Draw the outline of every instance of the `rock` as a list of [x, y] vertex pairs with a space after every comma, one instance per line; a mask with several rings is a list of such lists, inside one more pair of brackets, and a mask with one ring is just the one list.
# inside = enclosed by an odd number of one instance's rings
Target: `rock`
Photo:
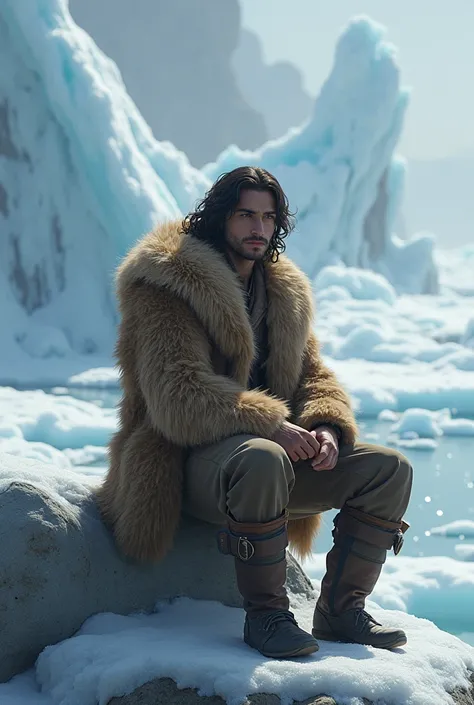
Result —
[[[107, 705], [156, 705], [161, 702], [167, 705], [226, 705], [226, 701], [219, 696], [199, 696], [195, 690], [189, 688], [179, 689], [174, 681], [168, 678], [153, 680], [139, 688], [129, 695], [111, 699]], [[273, 694], [256, 694], [249, 697], [245, 705], [280, 705], [280, 698]], [[303, 701], [294, 701], [293, 705], [337, 705], [336, 701], [332, 698], [324, 695], [320, 695]]]
[[[129, 695], [111, 699], [107, 705], [158, 705], [158, 703], [166, 703], [166, 705], [226, 705], [225, 700], [218, 696], [199, 696], [195, 690], [188, 688], [180, 690], [174, 681], [168, 678], [153, 680], [139, 688]], [[452, 694], [454, 705], [474, 705], [474, 674], [471, 679], [472, 685], [470, 693], [457, 688]], [[249, 697], [245, 705], [280, 705], [280, 698], [273, 694], [257, 694]], [[340, 705], [333, 698], [325, 695], [319, 695], [302, 701], [293, 701], [293, 705]], [[374, 705], [374, 703], [364, 698], [364, 705]]]
[[[157, 601], [182, 596], [198, 599], [216, 600], [230, 606], [241, 606], [241, 598], [236, 588], [232, 559], [221, 555], [216, 548], [215, 526], [183, 517], [172, 552], [159, 564], [137, 564], [121, 556], [116, 549], [111, 534], [102, 523], [93, 497], [92, 488], [75, 473], [0, 452], [0, 627], [0, 682], [5, 681], [32, 665], [43, 648], [72, 636], [89, 616], [102, 612], [125, 614], [140, 610], [151, 611]], [[292, 592], [313, 597], [312, 585], [297, 563], [290, 557], [287, 582]]]

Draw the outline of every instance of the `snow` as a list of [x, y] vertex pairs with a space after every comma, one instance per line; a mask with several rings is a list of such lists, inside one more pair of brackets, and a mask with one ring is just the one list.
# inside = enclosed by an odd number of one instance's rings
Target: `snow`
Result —
[[474, 280], [473, 276], [474, 268], [474, 244], [470, 244], [456, 249], [442, 249], [435, 251], [435, 260], [440, 268], [440, 280], [441, 284], [447, 284], [457, 292], [463, 295], [470, 296], [474, 296]]
[[378, 415], [378, 420], [384, 422], [393, 422], [397, 421], [398, 417], [396, 413], [388, 409], [383, 409]]
[[[455, 292], [455, 273], [449, 275], [442, 269], [444, 283], [442, 292], [435, 296], [388, 296], [394, 289], [379, 287], [372, 289], [375, 273], [360, 270], [356, 279], [353, 272], [331, 267], [328, 274], [323, 269], [316, 280], [315, 295], [317, 310], [316, 328], [327, 361], [351, 393], [360, 416], [376, 417], [382, 411], [401, 411], [417, 408], [438, 412], [448, 408], [454, 416], [474, 417], [474, 359], [472, 350], [465, 346], [465, 332], [472, 317], [474, 297]], [[446, 417], [442, 425], [443, 433], [473, 433], [470, 421]], [[467, 260], [458, 272], [459, 278], [468, 277], [471, 261]]]
[[293, 129], [282, 139], [271, 141], [252, 152], [231, 146], [213, 163], [203, 169], [212, 180], [223, 172], [248, 163], [262, 165], [277, 176], [298, 215], [298, 229], [288, 242], [288, 249], [295, 261], [314, 277], [323, 266], [345, 264], [351, 267], [368, 267], [382, 274], [400, 291], [412, 293], [436, 290], [433, 260], [434, 237], [427, 234], [419, 234], [408, 240], [402, 240], [392, 233], [404, 183], [404, 165], [402, 159], [392, 157], [402, 129], [410, 92], [400, 86], [400, 77], [394, 47], [385, 42], [385, 29], [364, 17], [352, 19], [339, 38], [332, 70], [315, 103], [312, 117], [298, 129]]
[[[65, 0], [4, 0], [0, 21], [1, 62], [8, 69], [1, 73], [0, 94], [8, 97], [8, 134], [16, 160], [9, 173], [0, 172], [7, 195], [6, 220], [10, 235], [1, 242], [0, 291], [2, 302], [2, 329], [8, 331], [0, 353], [2, 383], [27, 386], [69, 384], [69, 379], [91, 370], [110, 367], [117, 318], [112, 279], [118, 261], [141, 234], [165, 219], [177, 217], [191, 210], [220, 172], [244, 162], [257, 163], [270, 169], [280, 180], [298, 214], [298, 229], [288, 240], [288, 252], [313, 279], [327, 265], [338, 266], [339, 274], [325, 272], [321, 278], [343, 279], [355, 298], [357, 286], [389, 303], [396, 291], [416, 292], [436, 289], [432, 237], [418, 236], [401, 242], [392, 232], [404, 179], [404, 162], [393, 154], [402, 128], [409, 93], [400, 87], [400, 73], [393, 48], [384, 40], [385, 29], [363, 16], [350, 22], [338, 41], [333, 68], [315, 104], [311, 118], [300, 128], [252, 153], [229, 147], [216, 162], [200, 172], [171, 144], [157, 142], [127, 93], [117, 68], [72, 20]], [[360, 275], [353, 268], [369, 267], [383, 276]], [[341, 264], [351, 268], [344, 276]]]
[[110, 363], [117, 318], [112, 292], [113, 272], [118, 262], [136, 239], [158, 222], [176, 217], [189, 208], [208, 186], [208, 179], [190, 166], [186, 157], [169, 144], [157, 142], [127, 93], [117, 67], [95, 45], [91, 38], [72, 21], [66, 0], [4, 0], [0, 15], [0, 59], [3, 69], [0, 80], [0, 96], [6, 103], [6, 129], [12, 159], [0, 164], [0, 179], [6, 191], [6, 234], [0, 240], [0, 286], [2, 329], [8, 331], [1, 344], [2, 375], [7, 382], [33, 377], [36, 369], [50, 379], [64, 368], [69, 374]]
[[391, 429], [401, 437], [407, 437], [407, 433], [415, 433], [418, 437], [431, 438], [436, 438], [442, 434], [442, 430], [438, 424], [439, 415], [430, 412], [424, 409], [409, 409], [403, 413], [400, 419]]
[[328, 290], [332, 287], [338, 287], [339, 290], [345, 290], [343, 298], [347, 298], [346, 291], [353, 299], [360, 300], [380, 300], [384, 301], [388, 304], [393, 304], [396, 299], [396, 293], [394, 289], [383, 276], [369, 270], [362, 270], [350, 267], [332, 266], [328, 266], [321, 270], [314, 280], [314, 289], [318, 292], [324, 292]]
[[[474, 612], [472, 608], [472, 597], [474, 589], [474, 565], [443, 556], [417, 558], [413, 557], [405, 557], [400, 554], [396, 557], [389, 555], [379, 580], [370, 598], [371, 602], [384, 609], [395, 610], [410, 614], [415, 614], [419, 618], [435, 621], [437, 625], [454, 632], [474, 632]], [[325, 571], [325, 554], [313, 554], [312, 558], [302, 565], [317, 588]]]
[[[279, 692], [284, 703], [326, 691], [348, 705], [361, 705], [361, 697], [404, 705], [449, 704], [446, 690], [466, 683], [466, 669], [474, 669], [474, 621], [474, 544], [463, 542], [474, 538], [472, 452], [474, 429], [474, 246], [451, 251], [434, 250], [433, 236], [421, 235], [402, 241], [393, 233], [406, 165], [394, 154], [409, 96], [401, 87], [394, 49], [385, 42], [383, 29], [365, 18], [354, 19], [340, 37], [332, 71], [306, 124], [250, 153], [231, 147], [201, 173], [172, 145], [156, 141], [125, 90], [117, 68], [72, 21], [65, 0], [4, 0], [0, 14], [0, 97], [6, 95], [11, 104], [8, 147], [14, 155], [7, 175], [0, 160], [0, 179], [7, 189], [7, 224], [17, 238], [0, 237], [0, 324], [3, 332], [0, 365], [0, 393], [0, 453], [47, 462], [48, 472], [24, 471], [35, 485], [42, 484], [66, 499], [81, 497], [102, 478], [107, 462], [107, 443], [116, 429], [119, 376], [111, 355], [118, 321], [111, 280], [117, 263], [133, 242], [156, 223], [189, 211], [219, 173], [244, 163], [264, 165], [278, 177], [298, 214], [297, 231], [289, 237], [287, 253], [311, 276], [317, 310], [316, 329], [325, 359], [351, 393], [360, 421], [371, 420], [364, 438], [397, 446], [409, 455], [416, 468], [412, 511], [414, 518], [404, 557], [389, 558], [368, 606], [378, 620], [407, 629], [409, 645], [392, 653], [354, 645], [323, 643], [317, 655], [294, 661], [268, 661], [241, 642], [243, 611], [209, 603], [181, 599], [157, 606], [156, 614], [123, 617], [103, 613], [88, 620], [77, 635], [44, 650], [34, 668], [0, 687], [1, 705], [88, 705], [132, 690], [155, 676], [173, 676], [180, 687], [195, 686], [201, 694], [219, 694], [235, 705], [254, 692]], [[316, 552], [305, 566], [318, 589], [326, 554]], [[291, 597], [299, 623], [309, 629], [312, 607]], [[449, 539], [455, 539], [454, 556], [423, 556], [423, 551], [448, 551]], [[317, 538], [320, 552], [326, 540], [323, 534]]]
[[88, 369], [79, 374], [71, 375], [67, 380], [67, 385], [70, 387], [90, 387], [99, 388], [116, 387], [119, 383], [119, 375], [118, 368], [102, 367]]
[[455, 546], [455, 552], [457, 556], [460, 560], [469, 561], [474, 561], [474, 544], [459, 544]]
[[474, 318], [471, 318], [467, 323], [462, 339], [462, 344], [466, 346], [474, 349]]
[[[362, 697], [405, 705], [430, 705], [434, 702], [448, 705], [451, 701], [446, 692], [460, 685], [468, 686], [467, 669], [474, 669], [474, 649], [454, 636], [440, 630], [430, 622], [399, 611], [371, 606], [372, 615], [386, 624], [404, 628], [408, 636], [407, 646], [392, 652], [373, 649], [369, 647], [320, 642], [320, 651], [305, 659], [271, 660], [248, 648], [242, 641], [243, 611], [210, 602], [181, 598], [169, 603], [158, 603], [155, 614], [122, 616], [110, 614], [96, 615], [87, 620], [75, 636], [43, 650], [33, 670], [0, 687], [1, 705], [94, 705], [129, 692], [154, 678], [171, 676], [180, 688], [193, 687], [202, 695], [220, 695], [231, 705], [240, 705], [248, 694], [263, 692], [280, 694], [283, 703], [324, 693], [334, 696], [341, 704], [362, 705]], [[420, 591], [425, 597], [432, 594], [437, 605], [444, 604], [448, 590], [440, 598], [436, 579], [444, 579], [443, 569], [428, 580], [420, 573], [412, 573], [411, 592]], [[313, 604], [292, 597], [292, 607], [301, 626], [310, 630]], [[474, 579], [474, 566], [459, 564], [460, 581], [472, 586]], [[396, 592], [397, 573], [393, 578], [393, 592]], [[454, 568], [448, 578], [454, 583]]]
[[[37, 457], [43, 453], [47, 456], [51, 451], [45, 452], [48, 447], [58, 451], [66, 449], [80, 449], [86, 446], [105, 446], [116, 428], [117, 417], [115, 409], [103, 409], [92, 403], [67, 396], [52, 396], [40, 390], [22, 392], [9, 388], [0, 388], [0, 450], [17, 455], [29, 456], [29, 450], [35, 453], [29, 457]], [[58, 454], [54, 452], [54, 460], [58, 459]]]
[[[405, 705], [449, 703], [445, 691], [466, 683], [466, 670], [474, 668], [474, 619], [471, 607], [474, 584], [474, 564], [471, 544], [454, 548], [459, 560], [441, 556], [421, 558], [412, 556], [389, 557], [367, 607], [377, 620], [406, 629], [409, 639], [407, 646], [390, 653], [364, 647], [321, 642], [319, 652], [308, 659], [271, 662], [250, 649], [241, 641], [243, 611], [212, 603], [182, 599], [157, 605], [156, 614], [123, 616], [103, 613], [90, 618], [76, 635], [44, 650], [33, 669], [0, 686], [1, 705], [94, 705], [133, 690], [153, 678], [165, 676], [175, 679], [179, 687], [195, 687], [200, 694], [219, 694], [230, 703], [241, 703], [246, 695], [257, 692], [279, 693], [285, 702], [325, 692], [353, 705], [361, 705], [362, 697]], [[21, 473], [29, 481], [73, 502], [96, 484], [105, 469], [105, 438], [95, 436], [96, 428], [107, 422], [110, 426], [101, 433], [112, 433], [113, 425], [108, 391], [89, 390], [90, 402], [75, 398], [71, 393], [88, 395], [82, 387], [73, 390], [57, 389], [55, 394], [0, 388], [0, 452], [6, 448], [1, 444], [20, 440], [24, 445], [17, 455], [35, 458], [39, 444], [50, 450], [49, 465], [39, 477], [32, 464]], [[426, 531], [434, 536], [451, 536], [461, 540], [474, 537], [474, 520], [460, 519]], [[416, 409], [413, 415], [382, 412], [382, 424], [404, 423], [420, 431], [429, 418]], [[325, 568], [325, 553], [316, 553], [303, 565], [317, 589]], [[302, 626], [310, 629], [313, 604], [302, 603], [292, 595], [292, 606]], [[10, 469], [8, 477], [0, 471], [2, 479], [14, 478]], [[43, 418], [54, 419], [54, 423], [45, 423]], [[364, 670], [358, 665], [363, 658]]]

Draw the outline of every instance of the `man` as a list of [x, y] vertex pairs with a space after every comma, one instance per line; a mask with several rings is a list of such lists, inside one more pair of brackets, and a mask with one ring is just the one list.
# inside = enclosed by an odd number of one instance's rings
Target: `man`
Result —
[[[113, 526], [118, 545], [124, 553], [141, 560], [160, 559], [171, 545], [181, 510], [222, 527], [217, 533], [220, 551], [234, 556], [237, 582], [246, 610], [244, 640], [267, 657], [303, 656], [318, 650], [316, 638], [360, 643], [390, 649], [407, 643], [404, 631], [382, 627], [364, 610], [365, 598], [372, 592], [389, 549], [399, 552], [407, 524], [402, 520], [411, 492], [412, 470], [407, 460], [396, 451], [356, 442], [356, 427], [348, 396], [321, 359], [314, 331], [311, 287], [305, 275], [282, 252], [292, 225], [287, 199], [276, 179], [262, 168], [242, 167], [222, 176], [185, 222], [161, 225], [133, 248], [118, 270], [118, 294], [122, 316], [117, 347], [123, 390], [119, 429], [110, 443], [110, 469], [98, 496], [105, 520]], [[300, 556], [309, 554], [321, 511], [340, 509], [335, 521], [334, 538], [315, 611], [312, 636], [299, 628], [291, 612], [285, 586], [288, 540]]]

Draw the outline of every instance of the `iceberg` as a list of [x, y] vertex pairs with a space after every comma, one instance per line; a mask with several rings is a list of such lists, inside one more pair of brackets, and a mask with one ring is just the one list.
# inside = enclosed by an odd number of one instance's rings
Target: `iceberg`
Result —
[[338, 41], [333, 68], [314, 104], [313, 113], [306, 123], [280, 139], [271, 141], [255, 151], [244, 151], [230, 145], [215, 163], [205, 166], [203, 172], [213, 180], [223, 172], [247, 163], [257, 164], [271, 171], [279, 180], [297, 211], [297, 230], [288, 246], [289, 255], [313, 278], [323, 266], [340, 264], [370, 269], [383, 275], [401, 293], [434, 293], [438, 287], [436, 270], [433, 264], [434, 237], [424, 233], [403, 241], [393, 233], [405, 179], [405, 160], [392, 156], [400, 136], [410, 92], [400, 86], [400, 74], [394, 48], [384, 40], [385, 28], [365, 17], [356, 17], [347, 26]]
[[109, 357], [113, 345], [117, 318], [111, 280], [116, 264], [136, 239], [158, 222], [180, 216], [204, 191], [208, 182], [171, 144], [157, 142], [126, 92], [117, 68], [95, 45], [88, 35], [71, 20], [66, 0], [6, 0], [0, 10], [0, 52], [3, 69], [0, 79], [0, 185], [1, 197], [0, 234], [0, 311], [4, 341], [1, 360], [22, 358], [25, 364], [44, 358], [101, 353]]
[[253, 152], [243, 152], [231, 146], [212, 164], [200, 171], [192, 167], [185, 155], [168, 142], [158, 142], [126, 91], [118, 69], [71, 18], [66, 0], [4, 0], [0, 9], [0, 53], [3, 69], [0, 79], [0, 319], [3, 333], [1, 383], [31, 383], [36, 378], [49, 385], [89, 369], [110, 366], [118, 316], [113, 291], [113, 274], [118, 262], [136, 239], [159, 222], [180, 216], [192, 209], [220, 172], [245, 163], [258, 163], [277, 174], [298, 212], [298, 226], [288, 243], [288, 253], [313, 278], [325, 264], [370, 268], [384, 276], [397, 291], [428, 291], [437, 285], [431, 255], [433, 239], [423, 236], [404, 242], [391, 234], [403, 185], [404, 163], [393, 157], [408, 101], [408, 92], [401, 87], [394, 51], [384, 40], [384, 29], [365, 17], [353, 20], [339, 38], [334, 67], [315, 104], [313, 114], [305, 125]]

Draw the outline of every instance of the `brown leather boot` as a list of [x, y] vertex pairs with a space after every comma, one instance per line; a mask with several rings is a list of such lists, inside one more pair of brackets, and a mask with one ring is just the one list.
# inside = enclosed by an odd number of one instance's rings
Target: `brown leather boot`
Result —
[[393, 522], [382, 520], [355, 509], [345, 506], [334, 520], [335, 528], [333, 532], [334, 546], [328, 554], [326, 559], [327, 571], [322, 581], [320, 595], [314, 613], [312, 635], [320, 639], [365, 644], [374, 647], [392, 649], [406, 644], [407, 639], [405, 634], [401, 629], [385, 628], [373, 619], [364, 609], [366, 597], [373, 591], [386, 558], [387, 550], [392, 549], [398, 554], [403, 544], [403, 533], [410, 527], [405, 521]]
[[283, 658], [304, 656], [314, 652], [319, 648], [317, 642], [311, 635], [299, 628], [292, 612], [289, 611], [289, 602], [285, 586], [286, 574], [287, 518], [286, 514], [270, 522], [264, 523], [244, 523], [238, 522], [229, 517], [228, 528], [218, 532], [218, 545], [221, 552], [235, 556], [235, 566], [238, 588], [244, 600], [244, 607], [246, 614], [244, 629], [244, 641], [264, 655], [271, 658]]

